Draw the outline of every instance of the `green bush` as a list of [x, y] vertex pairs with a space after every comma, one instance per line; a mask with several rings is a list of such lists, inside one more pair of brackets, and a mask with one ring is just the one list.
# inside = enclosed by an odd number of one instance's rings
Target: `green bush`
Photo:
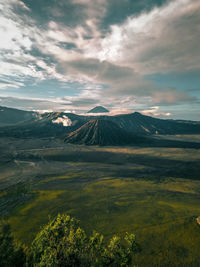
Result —
[[48, 267], [85, 267], [124, 266], [130, 266], [133, 259], [133, 254], [139, 250], [139, 247], [136, 242], [134, 234], [126, 234], [123, 240], [117, 236], [113, 236], [110, 241], [106, 244], [102, 235], [94, 231], [91, 236], [87, 236], [84, 230], [81, 229], [77, 220], [67, 215], [59, 215], [56, 218], [49, 222], [37, 235], [29, 249], [25, 249], [21, 246], [15, 243], [11, 233], [9, 224], [1, 221], [0, 228], [0, 267]]
[[125, 238], [122, 241], [118, 236], [114, 236], [106, 246], [103, 236], [96, 232], [94, 232], [89, 238], [86, 234], [85, 231], [81, 229], [77, 220], [66, 215], [58, 215], [55, 219], [49, 222], [36, 237], [31, 246], [31, 254], [29, 260], [29, 265], [36, 266], [60, 266], [64, 267], [71, 266], [119, 266], [129, 266], [132, 261], [133, 253], [138, 251], [138, 246], [136, 243], [134, 234], [126, 234]]
[[21, 267], [25, 266], [26, 258], [24, 250], [24, 248], [18, 244], [14, 242], [13, 236], [11, 234], [10, 225], [4, 221], [1, 221], [0, 224], [0, 267]]

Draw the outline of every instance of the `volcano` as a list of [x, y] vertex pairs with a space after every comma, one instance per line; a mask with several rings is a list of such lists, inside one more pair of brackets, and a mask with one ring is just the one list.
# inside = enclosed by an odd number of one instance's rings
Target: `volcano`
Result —
[[109, 111], [109, 110], [101, 106], [96, 106], [96, 107], [87, 112], [88, 113], [108, 113]]
[[116, 124], [111, 121], [102, 119], [97, 119], [99, 120], [91, 120], [72, 133], [68, 134], [64, 141], [67, 143], [79, 144], [94, 145], [102, 145], [100, 146], [109, 145], [123, 145], [133, 143], [133, 139], [132, 135], [131, 135], [124, 130], [122, 129]]

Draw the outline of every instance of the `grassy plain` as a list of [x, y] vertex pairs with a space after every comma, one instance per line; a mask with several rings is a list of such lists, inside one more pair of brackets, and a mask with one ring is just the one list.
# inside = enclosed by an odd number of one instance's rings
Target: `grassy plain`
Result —
[[[11, 187], [0, 192], [0, 212], [7, 202], [8, 213], [6, 214], [11, 224], [15, 237], [26, 244], [30, 244], [34, 236], [47, 221], [49, 216], [54, 217], [58, 213], [67, 213], [79, 219], [82, 227], [88, 232], [94, 229], [103, 234], [106, 239], [117, 233], [134, 232], [142, 248], [142, 252], [135, 256], [136, 265], [141, 267], [162, 266], [200, 266], [200, 226], [196, 221], [196, 217], [200, 215], [200, 149], [149, 147], [96, 147], [74, 146], [67, 145], [61, 148], [43, 149], [34, 150], [31, 157], [35, 164], [31, 166], [35, 176], [30, 178], [28, 168], [23, 177], [23, 182]], [[13, 206], [12, 199], [20, 199], [19, 203]]]

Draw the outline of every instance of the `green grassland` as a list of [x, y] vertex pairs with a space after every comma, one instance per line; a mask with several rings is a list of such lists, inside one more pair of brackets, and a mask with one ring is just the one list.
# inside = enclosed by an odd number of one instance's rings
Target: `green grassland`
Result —
[[[145, 267], [158, 266], [200, 266], [200, 227], [195, 220], [200, 214], [200, 150], [183, 148], [167, 148], [111, 147], [96, 147], [74, 146], [69, 145], [62, 148], [37, 150], [32, 153], [37, 157], [36, 165], [47, 168], [46, 173], [39, 168], [34, 178], [28, 179], [17, 185], [0, 191], [0, 212], [7, 202], [7, 216], [12, 227], [15, 237], [28, 246], [42, 225], [46, 224], [50, 217], [54, 217], [59, 213], [67, 213], [79, 219], [82, 227], [89, 233], [94, 229], [104, 235], [106, 239], [117, 233], [134, 232], [142, 248], [142, 252], [135, 256], [135, 262], [137, 266]], [[55, 167], [50, 174], [47, 167], [51, 168]], [[17, 201], [18, 205], [13, 205], [13, 200]]]

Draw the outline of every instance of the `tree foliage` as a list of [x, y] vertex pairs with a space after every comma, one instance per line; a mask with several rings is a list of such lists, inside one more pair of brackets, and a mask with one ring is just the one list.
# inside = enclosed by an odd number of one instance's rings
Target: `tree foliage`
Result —
[[10, 225], [4, 221], [1, 221], [0, 224], [0, 267], [21, 267], [25, 265], [26, 258], [25, 253], [23, 247], [18, 244], [14, 242], [13, 235], [12, 237], [11, 232]]
[[117, 236], [115, 236], [110, 240], [108, 244], [105, 244], [103, 236], [96, 232], [94, 232], [89, 238], [86, 234], [85, 231], [81, 229], [77, 220], [66, 215], [58, 215], [55, 219], [49, 222], [38, 234], [32, 244], [31, 251], [31, 261], [32, 265], [41, 266], [61, 266], [65, 267], [72, 266], [120, 266], [127, 266], [131, 264], [133, 253], [138, 250], [138, 246], [135, 240], [135, 236], [132, 234], [126, 234], [124, 239], [122, 240]]
[[[93, 232], [92, 236], [87, 236], [84, 230], [80, 228], [79, 223], [77, 220], [67, 215], [59, 215], [56, 218], [50, 221], [36, 236], [26, 255], [26, 266], [47, 267], [83, 267], [128, 266], [132, 263], [133, 255], [139, 248], [135, 240], [135, 235], [127, 233], [123, 239], [117, 236], [113, 236], [109, 242], [105, 243], [103, 236], [97, 232]], [[24, 252], [22, 248], [17, 248], [10, 233], [10, 227], [6, 223], [0, 234], [0, 241], [3, 241], [0, 246], [0, 253], [3, 252], [0, 257], [1, 266], [23, 266], [24, 262]], [[23, 261], [17, 265], [12, 265], [14, 261], [16, 263], [20, 254]]]

